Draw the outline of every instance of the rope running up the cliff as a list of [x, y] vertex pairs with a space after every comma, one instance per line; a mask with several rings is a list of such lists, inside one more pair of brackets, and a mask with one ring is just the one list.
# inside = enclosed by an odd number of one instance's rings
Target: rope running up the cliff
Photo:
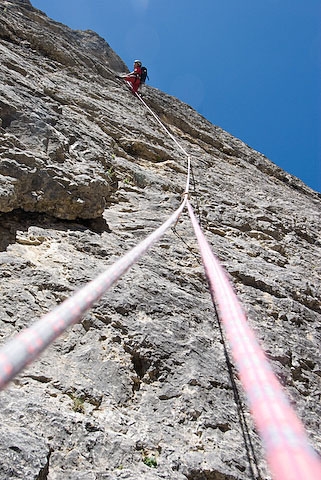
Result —
[[[188, 156], [188, 170], [186, 186], [181, 205], [160, 227], [116, 262], [111, 267], [37, 322], [17, 335], [0, 349], [0, 388], [2, 388], [19, 372], [70, 326], [80, 321], [83, 314], [99, 300], [116, 281], [157, 241], [161, 238], [169, 227], [177, 222], [183, 210], [187, 207], [198, 242], [213, 301], [217, 308], [220, 319], [225, 328], [235, 362], [239, 372], [239, 376], [247, 396], [258, 431], [263, 441], [269, 466], [275, 480], [321, 480], [321, 464], [315, 452], [310, 446], [303, 426], [291, 407], [261, 348], [248, 324], [242, 309], [224, 270], [214, 255], [199, 226], [188, 198], [190, 175], [190, 158], [182, 147], [178, 146]], [[143, 99], [137, 94], [139, 98], [158, 121], [160, 121]], [[162, 125], [173, 140], [172, 134]]]
[[[264, 353], [257, 341], [254, 332], [249, 326], [245, 315], [237, 297], [225, 272], [219, 261], [214, 255], [197, 221], [191, 204], [187, 198], [186, 204], [199, 246], [203, 264], [214, 306], [221, 322], [224, 326], [243, 387], [247, 396], [254, 420], [264, 445], [269, 466], [275, 480], [321, 480], [321, 463], [315, 451], [311, 448], [303, 426], [293, 410], [268, 362]], [[138, 93], [138, 98], [160, 123], [158, 118]], [[188, 158], [188, 182], [190, 173], [190, 158], [185, 150], [179, 146]], [[172, 134], [163, 126], [172, 139]], [[184, 193], [188, 194], [189, 183]]]
[[[249, 431], [249, 428], [247, 424], [243, 407], [235, 380], [233, 371], [231, 367], [231, 363], [225, 341], [222, 329], [221, 330], [217, 309], [214, 301], [213, 300], [214, 309], [219, 326], [224, 349], [225, 357], [229, 376], [239, 417], [239, 421], [247, 455], [250, 469], [250, 472], [252, 480], [261, 480], [258, 463]], [[152, 115], [159, 125], [164, 129], [166, 133], [186, 156], [188, 161], [187, 170], [187, 178], [185, 194], [188, 198], [189, 194], [191, 175], [191, 162], [190, 157], [186, 150], [179, 144], [175, 138], [149, 106], [143, 99], [141, 95], [137, 94], [136, 95], [145, 107]], [[172, 231], [180, 238], [176, 231], [175, 226]], [[189, 248], [184, 239], [180, 240]], [[193, 176], [194, 186], [195, 188], [195, 181]], [[254, 472], [256, 469], [256, 475]]]
[[166, 133], [174, 142], [179, 149], [186, 155], [187, 159], [187, 173], [186, 186], [185, 190], [184, 195], [188, 196], [189, 192], [190, 185], [191, 169], [191, 159], [189, 155], [185, 149], [183, 148], [172, 134], [166, 127], [160, 119], [153, 111], [143, 99], [141, 95], [136, 92], [135, 94], [145, 107], [152, 115], [160, 126], [163, 128]]

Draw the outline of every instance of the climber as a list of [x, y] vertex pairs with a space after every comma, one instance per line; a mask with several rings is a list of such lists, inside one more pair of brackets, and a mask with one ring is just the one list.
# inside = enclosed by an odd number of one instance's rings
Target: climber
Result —
[[134, 70], [128, 74], [117, 76], [117, 78], [121, 78], [123, 79], [130, 84], [131, 84], [130, 87], [133, 93], [136, 93], [140, 85], [141, 79], [141, 72], [142, 62], [138, 60], [135, 60], [134, 65]]

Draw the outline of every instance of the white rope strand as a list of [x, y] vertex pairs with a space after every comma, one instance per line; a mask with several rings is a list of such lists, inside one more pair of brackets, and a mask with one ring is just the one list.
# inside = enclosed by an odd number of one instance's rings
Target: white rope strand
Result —
[[146, 108], [152, 115], [159, 124], [165, 131], [168, 135], [174, 142], [181, 151], [186, 155], [188, 160], [187, 171], [187, 177], [186, 186], [185, 190], [184, 195], [188, 195], [189, 191], [190, 181], [190, 176], [191, 162], [190, 157], [186, 150], [183, 148], [172, 134], [166, 127], [162, 122], [160, 119], [153, 111], [143, 99], [141, 95], [136, 92], [135, 93], [135, 94]]

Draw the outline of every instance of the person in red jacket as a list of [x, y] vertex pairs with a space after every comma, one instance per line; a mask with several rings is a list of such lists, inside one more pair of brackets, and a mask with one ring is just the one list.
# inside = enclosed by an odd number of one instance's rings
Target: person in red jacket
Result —
[[138, 60], [135, 60], [134, 65], [134, 70], [128, 74], [123, 75], [119, 76], [131, 84], [131, 88], [133, 93], [136, 93], [140, 85], [141, 72], [142, 62]]

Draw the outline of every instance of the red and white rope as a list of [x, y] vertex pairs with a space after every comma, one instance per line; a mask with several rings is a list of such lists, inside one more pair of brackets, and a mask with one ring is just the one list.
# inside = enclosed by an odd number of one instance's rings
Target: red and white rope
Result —
[[316, 453], [310, 446], [303, 426], [290, 405], [257, 340], [253, 331], [248, 324], [246, 317], [224, 269], [213, 253], [210, 246], [201, 230], [189, 201], [187, 201], [187, 207], [198, 242], [206, 275], [213, 300], [217, 308], [220, 320], [224, 326], [234, 360], [238, 370], [240, 380], [247, 396], [253, 417], [265, 448], [267, 460], [275, 480], [321, 480], [321, 464]]
[[265, 446], [268, 463], [275, 480], [321, 480], [321, 462], [310, 446], [303, 426], [291, 407], [252, 330], [248, 324], [244, 313], [224, 270], [213, 253], [198, 224], [188, 198], [191, 164], [189, 156], [138, 93], [138, 97], [187, 157], [187, 181], [182, 204], [169, 219], [143, 241], [116, 262], [111, 267], [37, 322], [17, 335], [0, 349], [0, 388], [2, 388], [19, 372], [70, 326], [78, 322], [83, 314], [99, 300], [106, 292], [165, 232], [168, 228], [176, 223], [186, 204], [199, 245], [202, 258], [212, 297], [218, 310], [220, 319], [225, 329], [242, 384], [246, 393], [257, 428]]
[[145, 254], [152, 245], [161, 238], [169, 227], [177, 222], [185, 206], [186, 200], [185, 198], [180, 206], [158, 229], [153, 232], [144, 240], [116, 262], [108, 269], [95, 279], [90, 282], [75, 294], [31, 326], [17, 335], [0, 349], [0, 390], [18, 373], [28, 364], [38, 356], [51, 343], [70, 326], [80, 321], [83, 314], [92, 307], [94, 303], [102, 297], [107, 291], [132, 265], [138, 261], [141, 256]]

